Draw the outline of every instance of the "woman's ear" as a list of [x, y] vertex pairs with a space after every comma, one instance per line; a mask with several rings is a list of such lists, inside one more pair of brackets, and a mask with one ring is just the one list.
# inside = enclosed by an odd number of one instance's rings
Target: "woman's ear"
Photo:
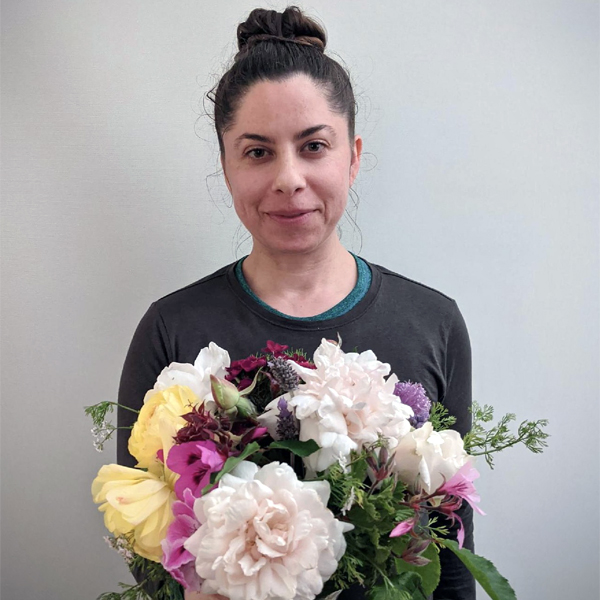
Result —
[[228, 180], [226, 172], [225, 161], [224, 153], [220, 152], [220, 159], [224, 176], [225, 182], [230, 194], [231, 194], [231, 187]]
[[362, 138], [356, 134], [352, 148], [352, 154], [350, 166], [350, 186], [352, 186], [357, 175], [359, 171], [361, 157], [362, 151]]

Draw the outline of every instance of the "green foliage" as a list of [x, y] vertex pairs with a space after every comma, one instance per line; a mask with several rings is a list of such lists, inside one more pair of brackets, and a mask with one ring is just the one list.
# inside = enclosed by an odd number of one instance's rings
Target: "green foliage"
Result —
[[105, 401], [89, 406], [85, 406], [85, 414], [91, 417], [93, 422], [94, 426], [99, 428], [103, 427], [106, 421], [106, 416], [108, 413], [112, 413], [116, 404], [112, 402]]
[[[427, 565], [418, 566], [408, 563], [401, 558], [395, 559], [395, 564], [398, 574], [403, 573], [413, 572], [417, 574], [421, 577], [423, 590], [426, 596], [432, 594], [439, 584], [441, 572], [441, 568], [439, 556], [439, 550], [435, 544], [431, 543], [421, 555], [424, 558], [430, 561]], [[405, 541], [404, 546], [408, 545]]]
[[[111, 423], [106, 421], [107, 414], [113, 412], [115, 406], [123, 406], [117, 403], [108, 401], [104, 401], [97, 404], [85, 407], [85, 414], [91, 417], [95, 428], [91, 430], [94, 437], [94, 446], [98, 451], [102, 451], [105, 443], [109, 440], [118, 429], [131, 429], [131, 427], [116, 427]], [[133, 412], [139, 413], [139, 411], [126, 407], [122, 407]]]
[[221, 480], [223, 476], [229, 473], [240, 463], [253, 454], [260, 450], [260, 445], [256, 442], [252, 442], [246, 446], [242, 452], [237, 457], [230, 457], [226, 460], [222, 469], [217, 474], [213, 473], [211, 476], [211, 483], [202, 490], [202, 495], [208, 493], [213, 486]]
[[422, 586], [421, 578], [417, 573], [411, 572], [405, 572], [388, 579], [384, 579], [382, 583], [372, 587], [367, 593], [368, 600], [427, 600], [427, 595]]
[[[361, 453], [352, 453], [349, 464], [344, 468], [336, 463], [320, 477], [329, 482], [331, 491], [329, 507], [339, 519], [351, 521], [355, 526], [353, 530], [345, 534], [347, 549], [328, 585], [327, 589], [335, 590], [344, 589], [357, 582], [369, 589], [382, 584], [389, 599], [397, 599], [402, 598], [392, 589], [390, 576], [397, 574], [394, 560], [399, 556], [396, 552], [399, 538], [390, 538], [389, 533], [398, 523], [414, 516], [414, 509], [404, 505], [405, 486], [400, 482], [390, 477], [374, 485], [365, 482], [367, 470], [367, 459], [373, 460], [373, 451], [363, 450]], [[408, 599], [422, 597], [407, 595]]]
[[450, 415], [446, 407], [441, 402], [434, 402], [431, 407], [429, 419], [435, 431], [441, 431], [446, 430], [456, 423], [456, 417]]
[[490, 468], [494, 467], [492, 454], [521, 443], [534, 453], [541, 453], [547, 445], [546, 439], [550, 436], [542, 430], [549, 424], [546, 419], [534, 421], [523, 421], [519, 426], [516, 435], [510, 431], [509, 424], [517, 419], [513, 413], [508, 413], [501, 418], [495, 426], [486, 429], [483, 424], [493, 421], [493, 407], [486, 405], [482, 407], [474, 402], [471, 410], [473, 417], [473, 425], [471, 431], [465, 435], [464, 440], [465, 451], [474, 456], [483, 455]]
[[283, 449], [288, 450], [294, 454], [301, 457], [305, 457], [309, 456], [321, 448], [317, 444], [313, 439], [307, 441], [293, 440], [283, 440], [272, 442], [269, 446], [270, 449]]
[[507, 580], [499, 573], [494, 565], [488, 560], [473, 553], [465, 548], [460, 549], [457, 542], [447, 539], [439, 539], [438, 541], [444, 546], [453, 552], [465, 565], [492, 600], [516, 600], [516, 596], [514, 591]]

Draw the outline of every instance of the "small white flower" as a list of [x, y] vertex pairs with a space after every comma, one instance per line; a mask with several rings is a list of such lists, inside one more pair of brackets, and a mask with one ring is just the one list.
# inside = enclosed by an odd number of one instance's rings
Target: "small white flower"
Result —
[[322, 591], [323, 585], [335, 571], [346, 547], [343, 533], [352, 529], [352, 525], [336, 520], [327, 506], [330, 490], [326, 481], [300, 482], [289, 464], [271, 463], [259, 469], [254, 463], [242, 462], [233, 472], [224, 476], [216, 489], [196, 501], [194, 511], [202, 526], [185, 542], [185, 548], [196, 557], [195, 565], [198, 575], [204, 579], [202, 594], [221, 594], [232, 600], [311, 600]]
[[354, 504], [356, 499], [355, 489], [353, 486], [350, 491], [349, 497], [344, 505], [341, 509], [342, 514], [344, 515], [351, 509]]

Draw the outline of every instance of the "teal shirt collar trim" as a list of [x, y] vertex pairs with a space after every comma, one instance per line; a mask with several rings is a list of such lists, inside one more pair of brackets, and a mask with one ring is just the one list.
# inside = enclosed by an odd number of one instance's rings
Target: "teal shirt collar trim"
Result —
[[255, 295], [249, 286], [243, 274], [242, 264], [246, 257], [239, 260], [235, 266], [235, 275], [244, 291], [256, 301], [259, 305], [273, 313], [291, 320], [300, 321], [322, 321], [341, 316], [348, 312], [358, 304], [363, 299], [371, 285], [372, 275], [369, 265], [362, 259], [356, 255], [352, 254], [356, 262], [358, 275], [356, 284], [352, 291], [340, 302], [330, 309], [318, 315], [307, 317], [296, 317], [284, 314], [268, 305]]

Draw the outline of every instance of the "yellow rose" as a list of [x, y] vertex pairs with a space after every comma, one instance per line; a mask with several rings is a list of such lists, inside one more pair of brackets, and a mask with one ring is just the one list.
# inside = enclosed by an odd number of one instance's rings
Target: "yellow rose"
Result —
[[104, 522], [107, 529], [116, 536], [133, 533], [133, 548], [136, 553], [152, 561], [160, 562], [162, 555], [161, 541], [166, 537], [167, 528], [173, 519], [172, 504], [176, 498], [172, 486], [162, 478], [153, 473], [114, 464], [102, 466], [92, 485], [92, 495], [95, 503], [100, 504], [99, 510], [104, 513]]
[[163, 468], [163, 464], [157, 459], [157, 452], [163, 449], [165, 462], [169, 450], [173, 444], [172, 439], [180, 428], [187, 423], [181, 416], [191, 411], [192, 407], [202, 403], [187, 386], [175, 385], [161, 391], [150, 390], [146, 395], [143, 406], [132, 430], [128, 445], [129, 451], [138, 461], [136, 466], [140, 468], [146, 468], [159, 475]]

